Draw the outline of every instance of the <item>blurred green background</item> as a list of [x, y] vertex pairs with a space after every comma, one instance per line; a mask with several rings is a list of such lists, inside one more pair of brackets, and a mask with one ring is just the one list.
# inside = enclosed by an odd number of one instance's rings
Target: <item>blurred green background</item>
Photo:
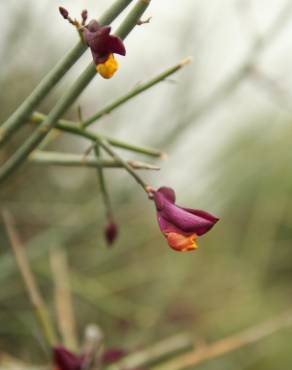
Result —
[[[114, 80], [106, 81], [96, 78], [79, 100], [83, 114], [87, 117], [105, 104], [188, 55], [193, 55], [193, 64], [106, 117], [96, 125], [96, 130], [133, 143], [154, 146], [168, 153], [168, 161], [157, 161], [162, 168], [160, 173], [140, 172], [146, 181], [154, 186], [168, 185], [176, 189], [178, 204], [207, 210], [219, 216], [221, 220], [211, 232], [199, 240], [199, 249], [193, 253], [176, 253], [169, 249], [157, 226], [154, 206], [129, 176], [121, 170], [106, 170], [106, 177], [119, 227], [119, 237], [113, 248], [107, 248], [103, 239], [104, 209], [94, 170], [69, 168], [39, 167], [28, 164], [1, 186], [1, 206], [11, 211], [44, 296], [53, 314], [55, 310], [53, 277], [49, 255], [56, 247], [64, 250], [68, 259], [78, 335], [81, 340], [87, 324], [96, 323], [103, 329], [107, 345], [133, 350], [180, 332], [190, 332], [196, 342], [212, 342], [273, 317], [291, 308], [292, 248], [291, 95], [291, 30], [292, 6], [286, 1], [205, 1], [178, 0], [170, 4], [154, 0], [146, 15], [153, 16], [151, 23], [137, 29], [127, 40], [128, 57], [120, 60], [121, 68]], [[59, 16], [56, 6], [65, 5], [75, 17], [82, 8], [88, 8], [91, 16], [97, 16], [107, 5], [108, 1], [30, 1], [0, 1], [1, 32], [0, 119], [4, 120], [28, 94], [42, 77], [76, 41], [76, 33]], [[24, 361], [40, 363], [45, 361], [37, 327], [23, 283], [11, 253], [5, 227], [0, 223], [0, 350]], [[253, 345], [195, 368], [203, 369], [289, 370], [292, 363], [292, 331], [287, 329]], [[88, 51], [40, 108], [46, 113], [76, 78], [91, 56]], [[62, 151], [82, 153], [88, 148], [88, 143], [64, 134], [50, 148]], [[16, 148], [32, 129], [28, 126], [15, 137], [2, 155], [2, 160]], [[151, 161], [144, 157], [119, 151], [124, 157]], [[77, 120], [77, 103], [66, 117]]]

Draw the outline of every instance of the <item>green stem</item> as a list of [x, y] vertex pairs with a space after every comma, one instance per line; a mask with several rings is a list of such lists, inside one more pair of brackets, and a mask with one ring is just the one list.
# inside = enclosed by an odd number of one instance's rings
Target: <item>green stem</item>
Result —
[[[31, 115], [41, 101], [45, 98], [64, 75], [75, 63], [88, 47], [83, 42], [79, 41], [77, 45], [48, 73], [34, 90], [8, 119], [4, 122], [0, 128], [0, 149], [10, 137]], [[102, 25], [110, 24], [133, 0], [117, 0], [102, 16], [98, 22]]]
[[122, 165], [125, 169], [136, 181], [139, 185], [141, 185], [145, 192], [148, 194], [150, 186], [144, 182], [141, 178], [133, 169], [131, 165], [124, 160], [114, 151], [106, 140], [97, 138], [97, 142], [111, 157]]
[[165, 80], [165, 79], [179, 70], [191, 61], [191, 58], [186, 58], [177, 64], [171, 67], [153, 78], [145, 83], [141, 84], [137, 86], [128, 93], [120, 97], [96, 113], [86, 120], [83, 121], [83, 126], [86, 127], [103, 117], [104, 115], [108, 114], [139, 94], [149, 89], [155, 85]]
[[[83, 73], [79, 77], [68, 92], [60, 99], [44, 121], [17, 151], [5, 163], [0, 170], [0, 182], [6, 179], [28, 156], [39, 144], [52, 128], [56, 126], [57, 122], [61, 117], [70, 107], [75, 101], [81, 93], [87, 86], [96, 74], [96, 69], [94, 63], [90, 63]], [[118, 29], [116, 33], [121, 39], [125, 39], [135, 26], [142, 15], [149, 5], [150, 0], [139, 0], [135, 6], [130, 12], [124, 21]]]
[[[57, 129], [70, 133], [74, 135], [80, 136], [90, 140], [96, 142], [98, 138], [108, 141], [110, 145], [133, 152], [144, 154], [153, 157], [161, 158], [165, 156], [165, 153], [153, 148], [143, 147], [136, 145], [124, 142], [117, 139], [95, 133], [91, 131], [85, 130], [77, 126], [76, 127], [76, 122], [67, 120], [59, 120], [56, 126]], [[31, 121], [38, 124], [46, 119], [46, 115], [36, 112], [32, 115]]]
[[[42, 151], [36, 150], [29, 156], [29, 160], [37, 164], [47, 165], [70, 166], [84, 167], [99, 168], [124, 168], [125, 166], [120, 159], [108, 160], [103, 159], [99, 159], [92, 157], [88, 157], [80, 155], [59, 153], [53, 152]], [[127, 166], [131, 168], [131, 170], [135, 169], [154, 170], [160, 170], [157, 166], [143, 162], [131, 160], [126, 162]]]
[[58, 342], [56, 333], [52, 323], [51, 318], [47, 309], [46, 306], [42, 305], [43, 306], [34, 306], [35, 314], [35, 315], [38, 320], [39, 324], [41, 327], [48, 344], [50, 347], [54, 347]]
[[[108, 220], [114, 221], [113, 220], [113, 213], [110, 199], [108, 191], [106, 185], [103, 169], [102, 167], [98, 167], [97, 169], [97, 173], [100, 189], [103, 199], [105, 207]], [[95, 151], [96, 159], [100, 161], [102, 160], [99, 145], [96, 145], [94, 149]]]

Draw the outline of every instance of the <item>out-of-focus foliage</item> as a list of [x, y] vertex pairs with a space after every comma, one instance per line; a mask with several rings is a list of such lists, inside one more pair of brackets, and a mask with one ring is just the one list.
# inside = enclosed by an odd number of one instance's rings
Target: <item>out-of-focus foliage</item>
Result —
[[[197, 120], [190, 119], [204, 97], [204, 77], [198, 75], [203, 63], [198, 56], [192, 68], [175, 77], [176, 85], [166, 82], [127, 105], [101, 123], [102, 131], [150, 145], [154, 142], [162, 142], [170, 128], [189, 120], [187, 130], [172, 138], [173, 144], [160, 149], [169, 149], [171, 160], [162, 164], [162, 174], [143, 174], [154, 185], [166, 184], [178, 189], [178, 202], [191, 207], [204, 208], [219, 215], [221, 220], [211, 233], [199, 240], [200, 249], [194, 253], [178, 254], [169, 249], [156, 224], [154, 206], [127, 175], [118, 170], [107, 170], [106, 175], [120, 229], [120, 235], [115, 246], [108, 250], [103, 239], [104, 209], [98, 189], [95, 171], [67, 168], [41, 168], [27, 165], [1, 188], [1, 206], [9, 208], [15, 216], [18, 229], [45, 298], [54, 314], [53, 282], [49, 256], [51, 248], [63, 248], [68, 255], [77, 327], [81, 339], [88, 323], [96, 323], [103, 329], [108, 345], [135, 349], [178, 332], [187, 331], [199, 342], [216, 340], [262, 321], [291, 307], [292, 249], [292, 230], [291, 113], [289, 109], [289, 90], [282, 81], [290, 71], [285, 67], [292, 54], [282, 47], [276, 82], [258, 86], [268, 79], [246, 75], [231, 92], [222, 91], [222, 99]], [[24, 287], [10, 250], [4, 226], [0, 225], [0, 350], [28, 362], [43, 363], [45, 359], [40, 343], [39, 334]], [[263, 370], [290, 369], [292, 358], [290, 346], [292, 332], [286, 330], [257, 344], [195, 368], [208, 370], [229, 369]], [[44, 57], [44, 66], [35, 71], [31, 55], [31, 64], [8, 68], [1, 77], [0, 106], [1, 121], [11, 112], [55, 61], [50, 49]], [[209, 10], [210, 0], [194, 18], [188, 15], [187, 6], [192, 9], [191, 1], [184, 0], [185, 13], [174, 35], [175, 13], [168, 30], [161, 28], [161, 33], [170, 31], [178, 52], [178, 59], [185, 54], [185, 43], [188, 52], [197, 56], [200, 45], [209, 40], [196, 41], [196, 33], [204, 19], [204, 11], [213, 18], [212, 30], [224, 26]], [[159, 59], [155, 53], [156, 71], [151, 63], [142, 72], [134, 68], [137, 56], [144, 58], [134, 48], [129, 49], [131, 68], [125, 65], [125, 74], [112, 83], [118, 93], [128, 89], [140, 79], [139, 72], [150, 77], [159, 70]], [[81, 104], [85, 111], [93, 111], [106, 99], [113, 98], [113, 91], [104, 82], [97, 81]], [[21, 45], [22, 34], [10, 29], [2, 56], [16, 57], [15, 43]], [[60, 150], [85, 150], [76, 139], [62, 137], [53, 145]], [[28, 21], [27, 33], [43, 44], [47, 40], [33, 30], [34, 19], [26, 8], [18, 17]], [[62, 92], [60, 88], [42, 108], [46, 112]], [[240, 22], [240, 15], [235, 11], [225, 22]], [[255, 0], [254, 11], [258, 8], [265, 12], [265, 3]], [[151, 24], [143, 30], [149, 39], [156, 37], [151, 32]], [[28, 127], [12, 144], [16, 146], [28, 132]], [[217, 42], [214, 53], [225, 41], [214, 36]], [[186, 34], [193, 35], [194, 45], [187, 42]], [[207, 71], [211, 62], [203, 52]], [[105, 98], [101, 98], [99, 84], [105, 91]], [[213, 87], [208, 80], [206, 90], [213, 91]], [[231, 7], [234, 11], [238, 3], [234, 0]], [[97, 101], [96, 106], [92, 97], [93, 91]], [[153, 18], [163, 18], [163, 12]], [[151, 52], [151, 40], [146, 54]], [[77, 118], [73, 109], [70, 117]], [[64, 52], [69, 45], [61, 45]], [[203, 91], [196, 91], [196, 83]], [[141, 118], [146, 105], [148, 111]], [[16, 13], [7, 7], [7, 12]], [[72, 72], [70, 78], [77, 78]]]

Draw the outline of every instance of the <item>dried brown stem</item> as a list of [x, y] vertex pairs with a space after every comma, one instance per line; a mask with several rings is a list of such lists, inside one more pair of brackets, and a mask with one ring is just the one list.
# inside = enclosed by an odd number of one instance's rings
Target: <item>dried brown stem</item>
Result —
[[42, 329], [44, 336], [48, 342], [49, 346], [53, 346], [56, 342], [56, 335], [54, 331], [54, 327], [50, 319], [49, 313], [40, 293], [36, 282], [33, 274], [30, 268], [24, 249], [23, 245], [21, 241], [18, 233], [16, 229], [14, 219], [11, 213], [7, 210], [2, 210], [2, 214], [4, 222], [15, 258], [22, 277], [30, 299], [32, 305], [34, 309], [35, 315]]
[[64, 249], [60, 248], [52, 248], [50, 252], [50, 256], [51, 266], [53, 274], [52, 274], [54, 282], [55, 290], [55, 301], [57, 313], [58, 325], [59, 330], [63, 340], [62, 341], [66, 347], [72, 350], [77, 350], [77, 341], [75, 320], [73, 308], [72, 297], [70, 288], [69, 273], [68, 265], [67, 256]]

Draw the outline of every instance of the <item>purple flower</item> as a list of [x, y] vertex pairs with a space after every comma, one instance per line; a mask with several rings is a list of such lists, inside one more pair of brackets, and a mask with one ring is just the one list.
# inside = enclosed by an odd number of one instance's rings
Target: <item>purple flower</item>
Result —
[[157, 215], [159, 226], [167, 241], [170, 247], [177, 251], [187, 251], [197, 249], [196, 238], [206, 233], [215, 225], [215, 223], [220, 219], [202, 210], [179, 207], [175, 203], [175, 193], [173, 189], [166, 187], [160, 187], [157, 191], [153, 191], [153, 196], [157, 211]]
[[62, 346], [58, 346], [53, 349], [54, 361], [54, 365], [56, 366], [55, 370], [82, 370], [83, 367], [85, 363], [85, 356], [78, 356], [69, 351], [64, 347]]
[[110, 78], [115, 73], [118, 68], [118, 64], [113, 55], [114, 53], [122, 55], [126, 55], [126, 50], [122, 40], [118, 37], [110, 34], [111, 30], [111, 26], [100, 26], [96, 20], [91, 20], [89, 24], [85, 26], [83, 31], [84, 35], [84, 39], [87, 44], [91, 50], [94, 62], [95, 62], [97, 70], [104, 78]]
[[108, 244], [109, 245], [113, 244], [118, 234], [118, 228], [117, 224], [112, 221], [109, 221], [106, 226], [104, 232], [105, 238]]

